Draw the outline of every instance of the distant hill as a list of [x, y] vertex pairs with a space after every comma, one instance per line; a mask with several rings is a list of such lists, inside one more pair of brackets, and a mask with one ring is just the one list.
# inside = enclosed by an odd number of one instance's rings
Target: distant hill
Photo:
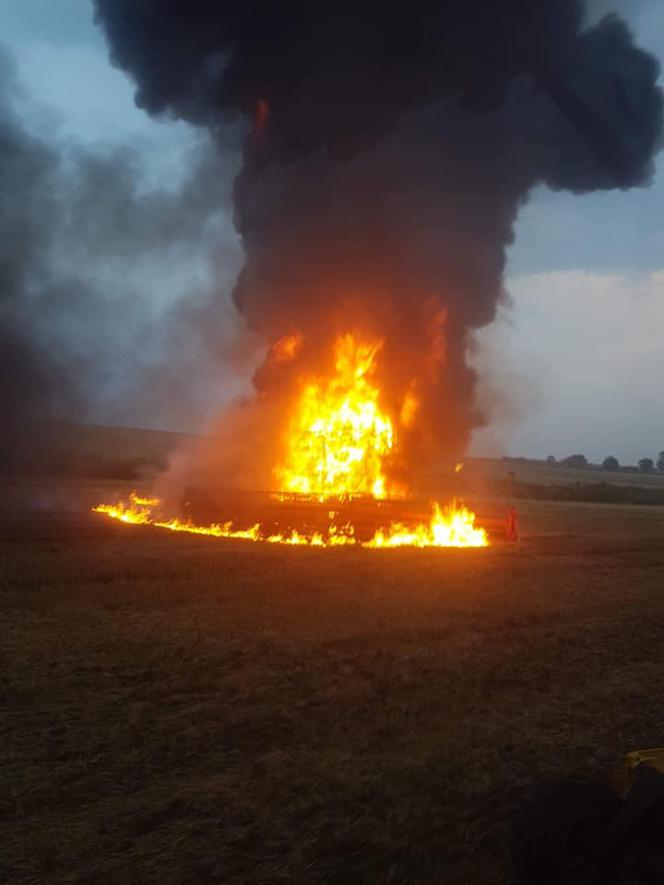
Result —
[[188, 434], [132, 428], [61, 422], [39, 422], [30, 426], [19, 444], [13, 466], [27, 473], [126, 479], [133, 479], [165, 469], [174, 448], [192, 443], [197, 437]]
[[[519, 458], [482, 458], [468, 457], [460, 472], [440, 471], [432, 476], [426, 488], [444, 496], [477, 496], [488, 497], [664, 505], [664, 472], [642, 473], [624, 470], [608, 471], [594, 464], [577, 469], [542, 460]], [[165, 470], [174, 449], [193, 445], [198, 437], [192, 434], [121, 427], [59, 422], [43, 422], [32, 426], [24, 445], [17, 445], [19, 469], [33, 475], [129, 480], [140, 480]]]

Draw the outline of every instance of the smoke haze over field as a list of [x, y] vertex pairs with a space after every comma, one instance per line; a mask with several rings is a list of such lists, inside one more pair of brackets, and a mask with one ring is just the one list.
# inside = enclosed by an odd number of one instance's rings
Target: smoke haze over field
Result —
[[[147, 414], [153, 423], [189, 423], [197, 416], [194, 390], [203, 395], [202, 385], [190, 385], [191, 374], [204, 375], [205, 359], [216, 359], [233, 323], [222, 296], [224, 265], [236, 266], [225, 260], [230, 195], [228, 177], [218, 175], [219, 151], [203, 133], [191, 153], [189, 170], [177, 188], [146, 189], [140, 158], [129, 149], [78, 145], [70, 140], [31, 132], [17, 106], [24, 99], [8, 53], [0, 51], [0, 249], [0, 357], [4, 430], [0, 458], [4, 464], [23, 456], [23, 446], [35, 435], [24, 427], [31, 419], [104, 416], [109, 421], [116, 410], [121, 418], [145, 426]], [[162, 306], [158, 309], [143, 288], [147, 270], [161, 282]]]
[[[444, 316], [445, 347], [435, 374], [420, 382], [421, 413], [416, 434], [404, 434], [411, 464], [445, 452], [453, 457], [467, 446], [472, 429], [487, 420], [475, 403], [475, 374], [465, 361], [469, 331], [491, 323], [502, 298], [505, 258], [518, 210], [537, 182], [581, 192], [647, 184], [660, 141], [662, 104], [656, 60], [636, 47], [625, 23], [613, 14], [584, 27], [585, 6], [576, 0], [552, 4], [547, 0], [385, 4], [216, 3], [206, 0], [188, 3], [96, 0], [98, 20], [107, 35], [112, 59], [135, 78], [138, 104], [153, 114], [172, 114], [217, 133], [240, 116], [255, 122], [244, 146], [243, 167], [235, 188], [235, 215], [246, 258], [235, 292], [235, 302], [250, 327], [271, 343], [296, 327], [305, 335], [298, 370], [316, 367], [322, 347], [349, 324], [384, 340], [383, 371], [397, 400], [413, 378], [422, 379], [432, 350], [431, 329]], [[292, 376], [267, 363], [254, 380], [260, 391], [277, 397]]]

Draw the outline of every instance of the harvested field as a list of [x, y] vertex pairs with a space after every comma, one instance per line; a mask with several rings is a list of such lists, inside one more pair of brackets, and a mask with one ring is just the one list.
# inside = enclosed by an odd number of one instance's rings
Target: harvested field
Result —
[[[625, 751], [664, 743], [664, 509], [527, 502], [520, 507], [523, 542], [482, 551], [298, 549], [184, 536], [108, 522], [76, 506], [64, 512], [65, 487], [49, 497], [44, 486], [33, 497], [43, 509], [3, 515], [1, 536], [0, 739], [4, 757], [0, 773], [0, 880], [15, 883], [259, 883], [278, 882], [508, 883], [504, 833], [518, 790], [534, 777], [581, 772], [611, 781]], [[83, 502], [99, 491], [83, 488], [77, 501]]]

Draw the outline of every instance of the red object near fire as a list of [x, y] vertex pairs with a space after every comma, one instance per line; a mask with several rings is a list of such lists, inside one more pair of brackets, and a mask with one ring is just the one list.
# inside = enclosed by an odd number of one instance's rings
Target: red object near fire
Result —
[[516, 509], [512, 506], [508, 509], [507, 532], [507, 539], [510, 541], [518, 541], [518, 517]]
[[[399, 461], [401, 440], [418, 418], [420, 402], [417, 378], [399, 389], [386, 391], [378, 371], [384, 340], [359, 337], [350, 332], [338, 337], [316, 373], [305, 371], [295, 373], [290, 403], [280, 413], [281, 430], [274, 445], [270, 489], [260, 492], [219, 490], [195, 491], [187, 495], [180, 513], [169, 512], [158, 497], [132, 494], [128, 501], [99, 505], [95, 510], [125, 522], [216, 537], [319, 546], [357, 545], [370, 548], [417, 547], [489, 547], [489, 514], [476, 523], [476, 513], [455, 497], [445, 505], [437, 499], [420, 499], [402, 482], [393, 479], [393, 466]], [[273, 343], [268, 359], [273, 367], [293, 369], [307, 344], [297, 329]], [[491, 528], [493, 538], [506, 537], [503, 514]], [[516, 538], [516, 512], [510, 509], [508, 539]]]

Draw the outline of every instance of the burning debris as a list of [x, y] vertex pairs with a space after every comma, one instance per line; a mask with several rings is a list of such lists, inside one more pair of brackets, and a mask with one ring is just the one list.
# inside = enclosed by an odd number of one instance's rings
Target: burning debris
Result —
[[[483, 547], [489, 544], [486, 530], [475, 526], [475, 513], [455, 502], [443, 509], [435, 502], [427, 522], [405, 522], [394, 519], [369, 531], [358, 531], [357, 512], [345, 515], [345, 503], [358, 499], [363, 505], [359, 513], [361, 522], [367, 522], [367, 502], [381, 502], [398, 490], [387, 486], [387, 469], [398, 448], [398, 435], [392, 417], [382, 409], [380, 391], [373, 382], [381, 342], [362, 343], [349, 333], [339, 338], [334, 347], [333, 367], [327, 377], [301, 377], [291, 416], [286, 420], [282, 456], [272, 473], [279, 493], [269, 496], [278, 504], [276, 513], [242, 528], [236, 519], [205, 525], [167, 515], [159, 498], [146, 498], [132, 492], [128, 502], [94, 507], [94, 511], [124, 522], [208, 536], [298, 545], [322, 546], [359, 545], [376, 548], [405, 546], [426, 547]], [[282, 340], [274, 348], [275, 359], [282, 360], [284, 351], [294, 358], [294, 349]], [[381, 510], [373, 515], [380, 520]]]
[[[282, 531], [271, 530], [263, 523], [257, 522], [246, 528], [239, 528], [234, 520], [200, 526], [192, 521], [164, 516], [160, 499], [142, 497], [132, 491], [128, 501], [110, 505], [102, 504], [94, 507], [93, 511], [128, 524], [152, 526], [173, 531], [220, 538], [248, 540], [282, 544], [327, 547], [355, 545], [371, 548], [416, 547], [485, 547], [489, 545], [488, 533], [482, 528], [475, 526], [475, 513], [454, 502], [443, 510], [436, 502], [433, 506], [429, 522], [410, 525], [393, 521], [385, 528], [377, 528], [373, 535], [364, 539], [356, 533], [355, 526], [350, 522], [337, 523], [338, 510], [327, 510], [327, 525], [319, 530], [308, 528], [292, 528]], [[280, 501], [289, 500], [279, 496]]]

